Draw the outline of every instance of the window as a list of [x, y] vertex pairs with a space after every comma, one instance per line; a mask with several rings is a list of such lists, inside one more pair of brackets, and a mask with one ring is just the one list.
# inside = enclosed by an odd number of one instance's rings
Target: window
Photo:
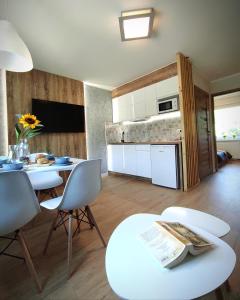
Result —
[[215, 126], [217, 139], [240, 139], [240, 106], [230, 106], [232, 107], [227, 107], [223, 108], [215, 109]]

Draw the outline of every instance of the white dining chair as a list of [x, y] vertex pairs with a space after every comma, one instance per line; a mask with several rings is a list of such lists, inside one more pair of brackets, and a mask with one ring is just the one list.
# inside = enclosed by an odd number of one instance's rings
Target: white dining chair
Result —
[[[41, 292], [42, 288], [36, 271], [31, 258], [30, 253], [26, 244], [22, 229], [22, 227], [34, 218], [40, 211], [40, 207], [36, 196], [32, 187], [29, 179], [25, 172], [21, 171], [13, 171], [9, 172], [0, 173], [0, 193], [1, 197], [0, 202], [0, 238], [6, 240], [6, 246], [0, 251], [0, 255], [4, 255], [17, 258], [24, 259], [26, 263], [30, 273], [35, 281], [38, 291]], [[8, 253], [7, 251], [14, 241], [19, 241], [24, 255], [24, 258]], [[13, 237], [9, 236], [14, 233]]]
[[[31, 183], [39, 198], [42, 191], [43, 192], [49, 192], [47, 193], [51, 195], [51, 197], [55, 197], [59, 195], [57, 195], [56, 187], [57, 187], [63, 184], [63, 179], [59, 174], [59, 172], [55, 171], [49, 171], [46, 173], [47, 172], [42, 172], [32, 173], [28, 174]], [[30, 156], [30, 161], [35, 162], [36, 157], [38, 154], [42, 154], [47, 155], [47, 153], [32, 153]]]
[[[93, 202], [101, 189], [101, 160], [89, 160], [87, 161], [81, 162], [74, 168], [69, 177], [62, 196], [41, 202], [40, 205], [45, 208], [51, 210], [57, 209], [57, 215], [53, 221], [48, 236], [44, 250], [45, 255], [54, 229], [55, 230], [62, 225], [63, 225], [68, 236], [68, 278], [71, 274], [72, 246], [72, 239], [78, 231], [80, 233], [80, 225], [82, 221], [89, 224], [91, 229], [95, 227], [105, 248], [106, 244], [103, 238], [93, 215], [89, 206], [89, 204]], [[77, 225], [75, 231], [72, 230], [72, 222], [74, 218]], [[65, 222], [68, 222], [68, 230], [65, 226]]]

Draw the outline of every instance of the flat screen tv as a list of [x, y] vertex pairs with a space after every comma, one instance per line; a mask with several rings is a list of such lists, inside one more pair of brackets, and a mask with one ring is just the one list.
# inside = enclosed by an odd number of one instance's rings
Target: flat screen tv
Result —
[[41, 131], [47, 133], [74, 132], [85, 132], [85, 127], [84, 106], [51, 101], [35, 99], [32, 99], [32, 113], [37, 116], [37, 117], [44, 126]]

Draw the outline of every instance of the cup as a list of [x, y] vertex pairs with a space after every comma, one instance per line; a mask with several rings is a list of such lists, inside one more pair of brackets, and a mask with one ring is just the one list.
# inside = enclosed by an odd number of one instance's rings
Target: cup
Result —
[[0, 166], [1, 168], [3, 164], [8, 162], [8, 157], [4, 156], [0, 156]]
[[70, 159], [70, 157], [66, 156], [62, 157], [55, 157], [55, 163], [58, 164], [65, 164], [69, 163]]
[[54, 154], [47, 154], [47, 156], [46, 156], [49, 161], [54, 161], [55, 159]]

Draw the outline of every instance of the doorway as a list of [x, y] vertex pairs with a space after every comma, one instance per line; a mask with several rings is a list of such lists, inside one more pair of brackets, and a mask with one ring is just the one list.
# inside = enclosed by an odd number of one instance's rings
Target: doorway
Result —
[[216, 131], [216, 138], [217, 150], [227, 152], [231, 155], [233, 159], [240, 159], [240, 91], [234, 91], [230, 92], [226, 92], [220, 95], [213, 96], [214, 102], [215, 125]]

